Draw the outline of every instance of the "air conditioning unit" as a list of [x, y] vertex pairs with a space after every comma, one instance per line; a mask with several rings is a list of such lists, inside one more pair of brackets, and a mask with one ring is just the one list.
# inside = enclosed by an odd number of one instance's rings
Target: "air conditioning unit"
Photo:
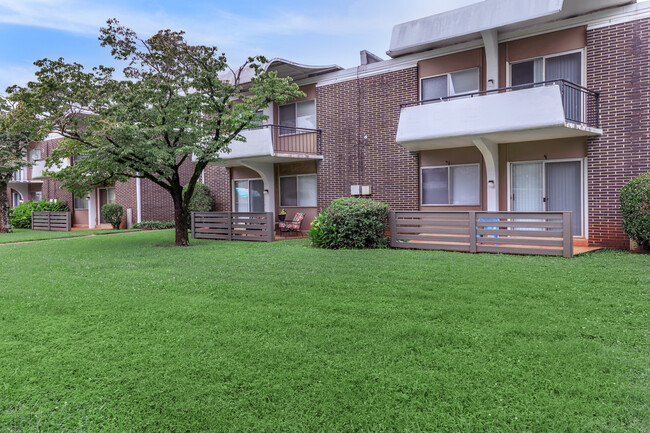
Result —
[[361, 195], [362, 194], [361, 189], [362, 191], [362, 187], [359, 185], [351, 185], [351, 190], [350, 194], [353, 196]]
[[361, 195], [371, 195], [371, 186], [367, 185], [365, 186], [361, 186]]

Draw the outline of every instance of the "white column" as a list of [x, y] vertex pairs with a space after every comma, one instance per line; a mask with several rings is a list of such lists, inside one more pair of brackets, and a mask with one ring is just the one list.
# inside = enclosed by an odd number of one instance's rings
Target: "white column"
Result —
[[265, 212], [271, 212], [275, 213], [275, 182], [274, 163], [243, 161], [239, 161], [242, 165], [258, 172], [264, 183], [264, 194]]
[[487, 211], [499, 211], [499, 161], [498, 144], [481, 137], [474, 137], [472, 140], [474, 144], [481, 152], [485, 162], [488, 185], [487, 186]]
[[94, 229], [96, 226], [96, 221], [98, 218], [99, 212], [101, 212], [99, 202], [98, 194], [96, 194], [97, 189], [95, 189], [90, 192], [89, 198], [88, 213], [89, 225], [89, 229]]
[[498, 33], [496, 29], [481, 32], [484, 43], [486, 58], [486, 90], [494, 89], [498, 88], [499, 78], [499, 67], [498, 44]]

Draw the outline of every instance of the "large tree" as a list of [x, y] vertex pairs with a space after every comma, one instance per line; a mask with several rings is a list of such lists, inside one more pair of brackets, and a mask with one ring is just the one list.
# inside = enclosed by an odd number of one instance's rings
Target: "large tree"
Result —
[[0, 233], [10, 233], [12, 229], [9, 217], [9, 209], [8, 184], [15, 172], [31, 164], [27, 160], [27, 147], [31, 141], [41, 138], [38, 127], [39, 123], [32, 118], [22, 105], [0, 97]]
[[[200, 175], [209, 162], [218, 160], [219, 152], [229, 152], [229, 143], [246, 140], [239, 133], [252, 125], [258, 111], [272, 102], [283, 103], [303, 95], [290, 78], [279, 78], [275, 72], [266, 72], [262, 66], [267, 62], [263, 56], [251, 57], [241, 68], [233, 69], [228, 66], [225, 54], [218, 52], [216, 47], [187, 44], [183, 33], [164, 29], [146, 40], [112, 18], [101, 31], [100, 45], [110, 47], [113, 58], [126, 63], [123, 80], [114, 79], [112, 68], [100, 66], [88, 72], [80, 64], [46, 59], [34, 62], [39, 68], [35, 81], [22, 88], [16, 87], [8, 89], [14, 99], [22, 101], [64, 138], [47, 161], [50, 168], [62, 159], [79, 156], [73, 164], [53, 174], [66, 190], [79, 194], [86, 193], [95, 186], [136, 177], [148, 179], [168, 191], [173, 201], [176, 233], [175, 246], [188, 246], [188, 205]], [[181, 166], [193, 163], [193, 170], [185, 191], [181, 182]]]

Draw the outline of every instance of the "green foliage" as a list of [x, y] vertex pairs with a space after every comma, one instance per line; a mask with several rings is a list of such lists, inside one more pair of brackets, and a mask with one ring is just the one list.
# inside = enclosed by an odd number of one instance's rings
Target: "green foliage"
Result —
[[341, 198], [332, 202], [326, 209], [321, 212], [313, 222], [308, 234], [314, 246], [330, 249], [351, 248], [375, 248], [387, 246], [387, 238], [385, 234], [388, 222], [388, 205], [371, 199], [355, 198]]
[[[136, 176], [148, 179], [168, 191], [176, 204], [177, 245], [188, 245], [186, 220], [189, 200], [200, 175], [209, 162], [217, 160], [222, 152], [230, 152], [230, 143], [246, 141], [241, 132], [258, 122], [257, 111], [274, 102], [281, 104], [305, 95], [289, 77], [280, 78], [275, 71], [267, 72], [264, 66], [269, 61], [262, 56], [250, 57], [240, 69], [231, 69], [225, 56], [214, 46], [192, 45], [187, 43], [182, 31], [161, 30], [149, 38], [142, 38], [113, 18], [100, 31], [101, 45], [109, 48], [114, 59], [124, 64], [123, 74], [125, 79], [115, 79], [113, 68], [100, 66], [89, 72], [80, 64], [67, 62], [61, 58], [56, 60], [44, 59], [36, 61], [36, 80], [27, 84], [24, 88], [13, 86], [7, 90], [12, 99], [22, 102], [36, 118], [43, 119], [50, 129], [65, 137], [47, 159], [48, 167], [58, 165], [62, 159], [80, 156], [87, 156], [51, 175], [61, 182], [64, 189], [80, 195], [105, 182], [123, 181]], [[194, 156], [195, 160], [185, 195], [181, 184], [180, 167], [191, 162]]]
[[144, 221], [135, 224], [131, 227], [134, 229], [143, 230], [161, 230], [170, 229], [174, 228], [175, 224], [174, 222], [164, 221]]
[[[208, 212], [212, 210], [214, 203], [210, 189], [208, 186], [202, 183], [196, 183], [193, 194], [188, 204], [188, 208], [189, 212]], [[183, 189], [183, 192], [185, 195], [188, 189], [188, 185], [187, 184]]]
[[33, 211], [65, 212], [69, 210], [67, 203], [64, 201], [52, 201], [40, 200], [42, 201], [34, 202], [28, 201], [23, 203], [18, 206], [14, 207], [9, 210], [9, 215], [12, 226], [16, 228], [31, 228], [31, 215]]
[[629, 238], [635, 241], [640, 245], [647, 250], [650, 249], [650, 173], [645, 173], [629, 181], [620, 191], [620, 208], [623, 215], [623, 227]]
[[101, 209], [102, 218], [108, 223], [112, 225], [115, 230], [118, 230], [122, 221], [123, 215], [123, 206], [119, 204], [115, 203], [108, 203], [103, 205]]

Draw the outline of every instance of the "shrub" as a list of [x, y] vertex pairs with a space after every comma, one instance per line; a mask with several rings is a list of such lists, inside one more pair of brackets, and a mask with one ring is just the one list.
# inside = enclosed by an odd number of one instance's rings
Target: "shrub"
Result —
[[101, 213], [103, 220], [112, 225], [114, 230], [119, 230], [120, 225], [122, 221], [123, 215], [123, 206], [119, 204], [113, 203], [104, 204], [101, 208]]
[[9, 210], [10, 222], [14, 228], [23, 228], [27, 229], [31, 228], [31, 212], [36, 211], [64, 212], [69, 210], [66, 202], [57, 200], [52, 202], [45, 200], [40, 200], [42, 201], [34, 202], [28, 201], [23, 203], [18, 206], [14, 207]]
[[308, 232], [312, 245], [323, 248], [333, 249], [348, 248], [374, 248], [386, 246], [388, 242], [385, 234], [388, 222], [388, 205], [371, 199], [355, 198], [342, 198], [334, 201], [325, 209], [317, 217], [312, 223], [312, 227]]
[[166, 221], [144, 221], [135, 224], [131, 227], [134, 229], [147, 230], [159, 230], [170, 229], [175, 227], [175, 223]]
[[[213, 199], [210, 190], [208, 186], [202, 183], [197, 183], [190, 201], [188, 208], [190, 212], [208, 212], [212, 210], [213, 206]], [[183, 193], [185, 193], [187, 189], [187, 184], [183, 189]]]
[[636, 242], [646, 250], [650, 250], [650, 173], [645, 173], [629, 181], [620, 191], [620, 208], [623, 215], [623, 227], [628, 237]]

